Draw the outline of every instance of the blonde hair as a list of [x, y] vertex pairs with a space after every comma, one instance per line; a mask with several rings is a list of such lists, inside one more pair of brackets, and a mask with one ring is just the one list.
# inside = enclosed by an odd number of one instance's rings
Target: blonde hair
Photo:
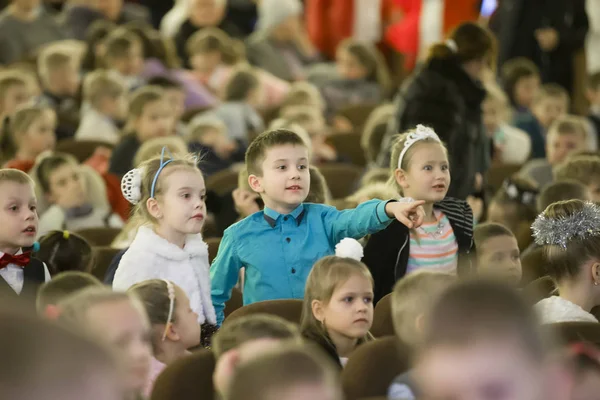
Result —
[[587, 186], [595, 182], [600, 183], [600, 157], [596, 156], [577, 156], [569, 158], [564, 162], [556, 167], [553, 172], [554, 177], [556, 181], [573, 180]]
[[98, 106], [98, 103], [103, 99], [107, 97], [114, 99], [126, 93], [126, 87], [124, 81], [114, 72], [102, 70], [96, 70], [86, 75], [83, 84], [83, 96], [85, 101], [94, 106]]
[[2, 98], [5, 94], [8, 89], [14, 86], [21, 86], [28, 87], [31, 83], [31, 78], [27, 73], [12, 69], [0, 71], [0, 98]]
[[163, 148], [166, 147], [173, 155], [182, 156], [182, 157], [188, 154], [187, 146], [185, 142], [181, 137], [175, 136], [170, 136], [166, 137], [160, 137], [149, 139], [142, 144], [135, 155], [133, 163], [135, 166], [139, 166], [144, 162], [160, 155]]
[[20, 134], [25, 133], [30, 128], [32, 124], [47, 112], [54, 114], [56, 113], [52, 108], [45, 106], [29, 106], [18, 109], [10, 119], [9, 126], [9, 131], [12, 137], [13, 142], [17, 144]]
[[398, 197], [398, 193], [385, 182], [375, 182], [362, 187], [350, 196], [346, 197], [345, 202], [345, 206], [349, 208], [354, 208], [361, 204], [365, 198], [369, 200], [376, 199], [390, 199]]
[[382, 54], [374, 45], [350, 38], [342, 41], [338, 47], [338, 51], [346, 51], [355, 58], [367, 71], [367, 76], [365, 80], [379, 84], [383, 90], [387, 90], [391, 84], [391, 80], [389, 72]]
[[[366, 265], [361, 262], [354, 259], [334, 256], [328, 256], [319, 260], [313, 267], [307, 279], [301, 319], [301, 331], [306, 331], [315, 332], [331, 343], [331, 340], [324, 324], [318, 321], [315, 317], [312, 310], [312, 304], [314, 300], [327, 304], [330, 302], [336, 289], [353, 276], [358, 275], [368, 280], [373, 285], [374, 283], [373, 278]], [[372, 334], [368, 334], [359, 340], [359, 344], [373, 339]]]
[[393, 118], [397, 108], [392, 104], [384, 104], [373, 110], [366, 121], [361, 138], [361, 146], [369, 163], [374, 163], [381, 149], [383, 139], [387, 131], [388, 124]]
[[295, 82], [290, 88], [289, 92], [282, 102], [280, 110], [282, 114], [285, 113], [286, 108], [297, 106], [313, 106], [322, 111], [325, 107], [325, 102], [320, 92], [316, 86], [307, 82]]
[[581, 117], [574, 116], [570, 115], [566, 115], [558, 118], [550, 127], [547, 136], [554, 135], [559, 135], [578, 134], [582, 139], [587, 140], [588, 136], [588, 130], [586, 125], [586, 121]]
[[314, 166], [310, 166], [309, 169], [310, 178], [311, 182], [309, 192], [305, 201], [307, 203], [326, 204], [330, 203], [331, 199], [331, 194], [327, 182], [325, 178], [318, 168]]
[[76, 63], [76, 58], [73, 50], [69, 50], [64, 44], [60, 43], [56, 45], [50, 45], [43, 50], [38, 58], [38, 73], [43, 80], [48, 80], [51, 73], [67, 65]]
[[492, 101], [500, 106], [500, 110], [501, 120], [504, 122], [510, 121], [512, 116], [509, 97], [507, 95], [496, 82], [486, 82], [484, 86], [486, 90], [486, 101]]
[[568, 93], [564, 88], [557, 84], [549, 83], [541, 86], [538, 91], [533, 101], [534, 105], [548, 98], [558, 98], [564, 100], [566, 103], [568, 109], [570, 102], [570, 97]]
[[441, 272], [420, 270], [408, 275], [397, 282], [393, 289], [391, 301], [393, 323], [396, 334], [402, 342], [412, 347], [417, 347], [421, 335], [417, 328], [417, 319], [422, 316], [426, 315], [443, 291], [453, 283], [457, 279], [452, 275]]
[[193, 119], [188, 129], [188, 133], [187, 137], [188, 141], [201, 141], [203, 136], [210, 130], [216, 130], [224, 134], [227, 132], [227, 128], [224, 122], [216, 116], [208, 114], [204, 114], [206, 115], [201, 115]]
[[223, 63], [227, 65], [233, 65], [241, 61], [245, 58], [245, 48], [242, 42], [231, 38], [229, 35], [220, 29], [213, 27], [207, 27], [197, 31], [191, 36], [186, 43], [186, 50], [189, 57], [193, 57], [194, 55], [212, 52], [219, 52]]
[[16, 169], [6, 168], [0, 170], [0, 184], [6, 182], [10, 182], [20, 184], [25, 184], [30, 185], [33, 189], [34, 185], [34, 182], [31, 177], [24, 172]]
[[103, 284], [95, 277], [89, 273], [77, 271], [65, 271], [53, 277], [53, 279], [41, 285], [38, 291], [36, 301], [36, 308], [38, 313], [42, 314], [48, 305], [54, 305], [67, 298], [75, 293], [88, 287], [103, 287]]
[[139, 118], [143, 113], [145, 107], [149, 104], [154, 102], [164, 100], [164, 90], [157, 86], [145, 86], [138, 89], [132, 93], [129, 99], [129, 118]]

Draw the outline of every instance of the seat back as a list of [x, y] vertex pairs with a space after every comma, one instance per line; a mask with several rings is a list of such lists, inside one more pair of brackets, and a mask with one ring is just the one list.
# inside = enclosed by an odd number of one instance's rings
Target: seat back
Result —
[[105, 247], [93, 247], [95, 261], [94, 266], [91, 272], [93, 275], [101, 281], [104, 281], [105, 276], [108, 269], [111, 263], [114, 258], [121, 250], [110, 247], [105, 246]]
[[218, 252], [219, 247], [221, 240], [220, 236], [219, 238], [211, 238], [205, 239], [206, 242], [208, 246], [209, 262], [210, 263], [212, 263]]
[[112, 144], [100, 141], [88, 140], [65, 139], [58, 142], [56, 146], [56, 152], [69, 154], [75, 157], [80, 164], [84, 162], [93, 155], [97, 148], [104, 147], [111, 150], [115, 147]]
[[505, 164], [501, 165], [496, 165], [491, 167], [486, 174], [486, 191], [493, 195], [502, 185], [505, 180], [515, 174], [521, 169], [522, 165], [510, 164]]
[[95, 228], [83, 229], [75, 232], [89, 242], [90, 245], [95, 246], [110, 246], [113, 241], [116, 237], [122, 230], [118, 228], [106, 228]]
[[232, 191], [238, 187], [238, 171], [231, 169], [225, 169], [214, 174], [206, 178], [206, 186], [207, 190], [212, 190], [220, 196], [222, 196]]
[[302, 309], [302, 300], [294, 299], [287, 299], [285, 300], [271, 300], [258, 302], [244, 306], [232, 312], [224, 322], [226, 324], [238, 318], [249, 315], [258, 314], [268, 314], [277, 316], [296, 324], [300, 324]]
[[326, 181], [331, 193], [333, 199], [340, 199], [349, 196], [356, 188], [361, 176], [364, 172], [364, 168], [358, 166], [347, 164], [337, 163], [339, 164], [323, 164], [318, 166]]
[[159, 376], [155, 382], [151, 396], [151, 400], [188, 400], [213, 399], [215, 395], [214, 390], [213, 380], [212, 380], [216, 362], [213, 353], [208, 350], [202, 349], [189, 356], [181, 359], [167, 366]]
[[537, 247], [528, 252], [522, 257], [521, 261], [523, 274], [522, 281], [521, 280], [522, 285], [526, 285], [546, 275], [546, 267], [547, 261], [545, 257], [544, 252], [542, 247]]
[[370, 331], [375, 337], [394, 336], [395, 334], [391, 306], [392, 293], [389, 293], [379, 300], [379, 301], [376, 305], [374, 312], [373, 324]]
[[578, 342], [587, 342], [596, 346], [600, 346], [600, 323], [594, 322], [566, 322], [547, 325], [564, 344], [570, 344]]
[[338, 157], [349, 160], [352, 164], [364, 167], [366, 164], [365, 152], [361, 146], [361, 134], [353, 133], [339, 133], [331, 135], [327, 138], [327, 142], [331, 144], [338, 152]]
[[524, 287], [523, 292], [526, 298], [531, 304], [535, 304], [540, 301], [551, 296], [556, 290], [556, 286], [554, 280], [547, 276], [545, 276], [535, 280]]

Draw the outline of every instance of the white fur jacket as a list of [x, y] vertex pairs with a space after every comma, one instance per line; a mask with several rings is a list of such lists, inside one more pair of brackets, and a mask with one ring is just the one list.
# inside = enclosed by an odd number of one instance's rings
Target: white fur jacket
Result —
[[581, 308], [580, 306], [558, 296], [552, 296], [538, 302], [534, 307], [543, 324], [547, 324], [567, 322], [598, 322], [598, 320], [590, 313]]
[[117, 290], [124, 290], [141, 281], [152, 279], [165, 279], [171, 281], [183, 289], [189, 298], [191, 307], [198, 315], [198, 320], [201, 324], [207, 322], [216, 325], [216, 317], [211, 298], [211, 290], [209, 274], [208, 247], [199, 234], [193, 235], [188, 235], [184, 249], [182, 249], [159, 236], [149, 226], [141, 226], [138, 231], [131, 245], [122, 258], [116, 271], [112, 287]]

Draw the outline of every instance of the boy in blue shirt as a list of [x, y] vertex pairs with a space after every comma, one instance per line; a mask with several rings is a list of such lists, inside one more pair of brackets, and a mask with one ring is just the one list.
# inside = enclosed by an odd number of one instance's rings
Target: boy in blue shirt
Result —
[[240, 269], [245, 266], [244, 305], [265, 300], [303, 298], [306, 280], [313, 265], [318, 259], [334, 253], [335, 245], [345, 237], [360, 238], [384, 229], [394, 217], [410, 228], [419, 226], [423, 219], [422, 202], [404, 203], [372, 200], [362, 204], [353, 210], [338, 211], [333, 207], [318, 204], [304, 203], [310, 189], [309, 160], [309, 151], [302, 139], [293, 132], [284, 129], [265, 132], [258, 136], [245, 153], [250, 187], [261, 196], [265, 205], [264, 210], [256, 213], [233, 225], [224, 232], [218, 254], [211, 267], [212, 297], [219, 326], [224, 318], [224, 307], [238, 279]]

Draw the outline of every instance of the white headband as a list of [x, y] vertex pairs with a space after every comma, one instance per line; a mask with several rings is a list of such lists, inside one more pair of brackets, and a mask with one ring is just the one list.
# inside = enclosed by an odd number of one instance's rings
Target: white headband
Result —
[[173, 283], [167, 280], [162, 279], [165, 283], [167, 288], [168, 296], [170, 302], [169, 307], [169, 311], [167, 320], [164, 332], [162, 338], [163, 342], [166, 338], [167, 334], [171, 325], [171, 322], [174, 310], [175, 295], [175, 291]]
[[398, 160], [398, 169], [401, 169], [403, 159], [405, 155], [409, 148], [419, 141], [431, 139], [441, 144], [441, 141], [437, 134], [430, 128], [423, 125], [417, 125], [415, 132], [410, 133], [407, 138]]

